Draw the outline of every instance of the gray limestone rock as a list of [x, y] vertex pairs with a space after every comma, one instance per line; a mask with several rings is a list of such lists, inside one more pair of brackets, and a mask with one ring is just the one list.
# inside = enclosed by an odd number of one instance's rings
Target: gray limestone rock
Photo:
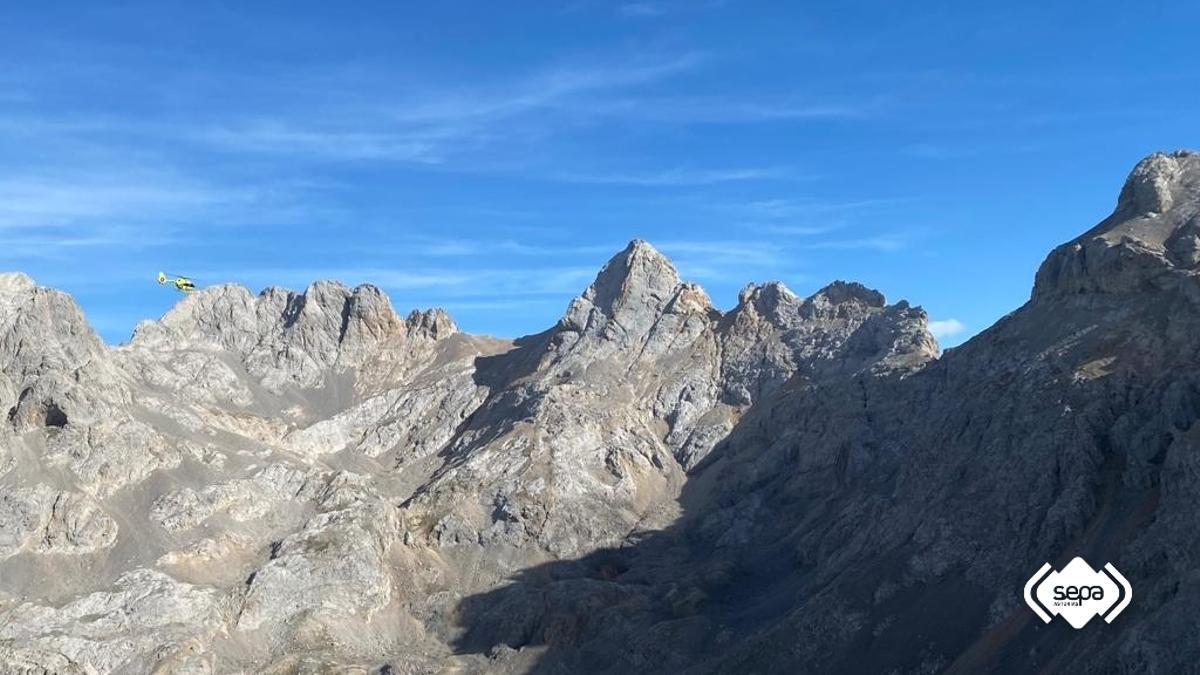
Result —
[[[854, 283], [836, 282], [804, 298], [777, 282], [746, 286], [734, 308], [723, 313], [649, 244], [637, 240], [613, 257], [550, 330], [513, 341], [464, 335], [441, 309], [398, 315], [379, 288], [318, 281], [302, 292], [217, 285], [188, 295], [158, 321], [144, 322], [125, 346], [104, 346], [70, 298], [16, 273], [0, 277], [0, 671], [84, 673], [351, 672], [898, 672], [1032, 670], [1180, 672], [1195, 662], [1196, 547], [1192, 532], [1200, 490], [1200, 378], [1195, 337], [1200, 320], [1200, 155], [1156, 154], [1135, 167], [1110, 218], [1050, 254], [1038, 272], [1031, 301], [961, 347], [940, 354], [923, 310]], [[1113, 626], [1067, 634], [1036, 625], [1014, 590], [1043, 563], [1079, 553], [1098, 565], [1111, 559], [1135, 584], [1138, 605]]]
[[22, 552], [77, 554], [91, 553], [113, 546], [116, 540], [118, 528], [116, 522], [99, 508], [96, 503], [83, 494], [57, 491], [46, 485], [40, 484], [29, 488], [20, 488], [0, 494], [0, 558], [7, 558]]
[[58, 607], [28, 602], [0, 612], [0, 659], [7, 659], [10, 666], [56, 673], [58, 668], [85, 673], [150, 672], [163, 662], [175, 659], [180, 648], [187, 649], [190, 639], [203, 650], [225, 621], [223, 604], [218, 592], [180, 583], [161, 573], [139, 569], [123, 574], [111, 589], [87, 594]]

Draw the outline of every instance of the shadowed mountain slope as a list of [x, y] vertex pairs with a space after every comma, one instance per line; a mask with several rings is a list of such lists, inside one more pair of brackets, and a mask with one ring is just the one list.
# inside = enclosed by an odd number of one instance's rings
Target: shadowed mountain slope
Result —
[[[1030, 302], [975, 338], [914, 373], [863, 373], [820, 383], [797, 376], [756, 405], [693, 472], [680, 497], [686, 514], [671, 527], [627, 545], [525, 571], [511, 584], [463, 603], [463, 650], [490, 653], [498, 668], [552, 672], [967, 672], [1186, 672], [1195, 661], [1195, 536], [1200, 382], [1196, 260], [1182, 255], [1198, 212], [1200, 156], [1178, 153], [1150, 157], [1135, 168], [1114, 215], [1088, 234], [1055, 250], [1043, 265]], [[1098, 565], [1111, 561], [1133, 582], [1134, 602], [1111, 626], [1097, 622], [1077, 632], [1061, 621], [1045, 626], [1022, 604], [1021, 587], [1045, 561], [1060, 565], [1079, 554]]]
[[[965, 345], [939, 356], [922, 310], [853, 283], [837, 282], [804, 299], [777, 283], [747, 286], [734, 309], [723, 313], [649, 244], [637, 240], [613, 257], [552, 328], [514, 341], [466, 335], [439, 309], [400, 317], [375, 287], [317, 282], [303, 292], [218, 286], [189, 295], [159, 321], [143, 323], [126, 346], [104, 347], [69, 297], [14, 274], [0, 280], [0, 524], [0, 670], [66, 672], [526, 672], [696, 672], [1177, 671], [1191, 664], [1195, 507], [1200, 377], [1197, 366], [1200, 156], [1177, 153], [1149, 157], [1135, 168], [1110, 219], [1051, 253], [1039, 271], [1031, 301]], [[1134, 584], [1135, 602], [1112, 626], [1044, 626], [1021, 604], [1021, 584], [1046, 560], [1060, 564], [1076, 554], [1117, 565]]]

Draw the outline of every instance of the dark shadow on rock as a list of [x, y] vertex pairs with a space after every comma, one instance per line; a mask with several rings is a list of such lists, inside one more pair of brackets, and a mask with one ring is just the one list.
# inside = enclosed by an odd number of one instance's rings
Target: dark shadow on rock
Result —
[[473, 448], [481, 447], [508, 433], [516, 423], [532, 417], [536, 400], [522, 382], [536, 373], [556, 333], [556, 328], [515, 340], [513, 348], [504, 353], [475, 357], [473, 379], [476, 385], [487, 387], [490, 392], [482, 404], [459, 424], [450, 438], [437, 453], [443, 464], [432, 474], [432, 479], [420, 487], [400, 505], [405, 506], [424, 494], [433, 481], [462, 464], [467, 458]]
[[515, 339], [513, 349], [499, 354], [478, 357], [475, 361], [475, 371], [473, 376], [476, 384], [487, 387], [493, 391], [503, 390], [518, 381], [535, 373], [557, 331], [555, 327], [539, 333]]
[[[1026, 577], [1048, 560], [1058, 567], [1079, 554], [1097, 566], [1116, 561], [1135, 585], [1151, 586], [1151, 563], [1136, 563], [1136, 537], [1158, 517], [1157, 473], [1163, 448], [1143, 448], [1170, 400], [1179, 429], [1200, 418], [1200, 381], [1192, 368], [1187, 394], [1171, 394], [1182, 375], [1156, 363], [1160, 377], [1142, 377], [1134, 370], [1082, 383], [1065, 380], [1061, 373], [1094, 357], [1130, 317], [1094, 304], [1027, 309], [913, 376], [860, 376], [816, 385], [794, 379], [752, 409], [689, 477], [680, 499], [684, 514], [671, 528], [641, 535], [626, 545], [523, 570], [502, 587], [461, 600], [456, 613], [461, 633], [454, 646], [462, 654], [488, 655], [498, 672], [522, 663], [539, 673], [1019, 672], [1074, 672], [1113, 661], [1145, 608], [1094, 630], [1074, 631], [1060, 620], [1045, 626], [1021, 603], [1021, 587]], [[1089, 321], [1100, 339], [1081, 344], [1074, 335]], [[1076, 408], [1071, 415], [1042, 415], [1049, 404]], [[1114, 419], [1123, 416], [1129, 429], [1114, 439]], [[1066, 344], [1053, 362], [1040, 354]], [[532, 662], [513, 653], [536, 648]]]

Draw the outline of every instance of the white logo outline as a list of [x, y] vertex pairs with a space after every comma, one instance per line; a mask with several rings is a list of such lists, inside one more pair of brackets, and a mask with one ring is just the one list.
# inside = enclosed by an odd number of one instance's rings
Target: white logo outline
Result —
[[[1098, 571], [1094, 569], [1078, 555], [1058, 572], [1049, 563], [1045, 563], [1024, 585], [1024, 598], [1026, 603], [1046, 624], [1050, 623], [1055, 615], [1061, 616], [1076, 629], [1080, 629], [1096, 615], [1102, 616], [1109, 625], [1130, 603], [1132, 596], [1131, 584], [1110, 562]], [[1112, 596], [1112, 601], [1107, 600], [1105, 596]], [[1062, 596], [1064, 587], [1068, 593]], [[1087, 590], [1085, 598], [1081, 590]]]

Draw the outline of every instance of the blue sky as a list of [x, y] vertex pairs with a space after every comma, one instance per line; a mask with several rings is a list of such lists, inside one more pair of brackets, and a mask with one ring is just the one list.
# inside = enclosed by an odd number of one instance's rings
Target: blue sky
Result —
[[0, 268], [19, 269], [74, 294], [106, 340], [123, 341], [138, 319], [160, 316], [177, 298], [152, 280], [160, 269], [215, 283], [301, 287], [318, 277], [377, 283], [400, 309], [444, 305], [466, 330], [513, 337], [548, 327], [609, 257], [635, 236], [653, 242], [727, 309], [745, 282], [778, 279], [805, 295], [838, 278], [856, 280], [925, 307], [943, 330], [943, 344], [953, 345], [1025, 302], [1036, 267], [1049, 249], [1106, 216], [1128, 169], [1151, 150], [1197, 146], [1200, 87], [1194, 32], [1200, 13], [1188, 3], [1002, 3], [760, 3], [737, 0], [628, 2], [246, 3], [182, 2], [33, 3], [0, 9]]

